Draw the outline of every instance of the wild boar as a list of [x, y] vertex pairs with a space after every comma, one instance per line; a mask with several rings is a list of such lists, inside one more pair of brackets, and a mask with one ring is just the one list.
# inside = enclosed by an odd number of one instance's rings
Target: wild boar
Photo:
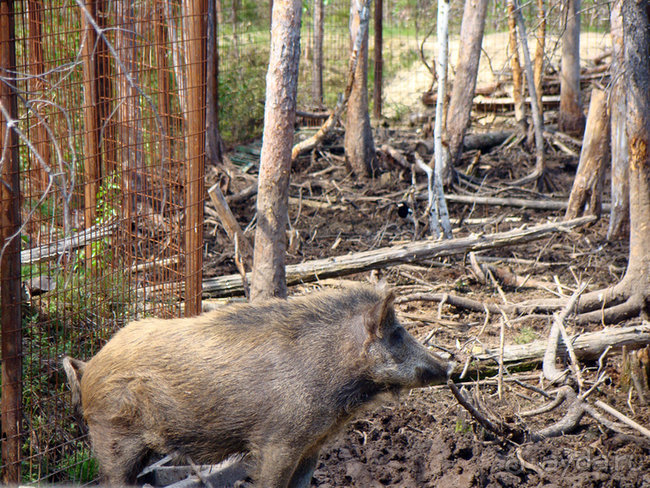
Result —
[[257, 487], [308, 487], [322, 446], [356, 412], [384, 394], [446, 381], [451, 364], [432, 354], [401, 326], [395, 316], [392, 292], [365, 285], [342, 290], [317, 292], [298, 298], [229, 306], [194, 318], [138, 320], [125, 326], [87, 363], [66, 357], [63, 361], [73, 396], [80, 404], [97, 459], [109, 484], [131, 483], [153, 454], [177, 453], [189, 457], [194, 463], [214, 464], [235, 453], [246, 453], [250, 464], [250, 476]]

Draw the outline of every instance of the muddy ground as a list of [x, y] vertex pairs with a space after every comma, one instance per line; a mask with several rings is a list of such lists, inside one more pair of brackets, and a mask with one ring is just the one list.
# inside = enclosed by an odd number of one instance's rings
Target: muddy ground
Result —
[[[613, 433], [586, 415], [577, 430], [563, 437], [521, 445], [497, 438], [480, 427], [456, 401], [446, 386], [413, 391], [356, 419], [323, 451], [313, 482], [318, 487], [440, 487], [555, 486], [650, 487], [650, 441], [629, 430], [629, 435]], [[409, 198], [411, 192], [421, 195], [426, 176], [417, 173], [415, 191], [410, 170], [383, 156], [380, 176], [368, 182], [357, 179], [344, 165], [340, 138], [335, 138], [322, 150], [302, 158], [293, 168], [291, 186], [289, 263], [380, 248], [427, 237], [425, 200]], [[448, 292], [488, 303], [517, 303], [527, 299], [570, 296], [580, 282], [588, 281], [590, 291], [616, 283], [625, 271], [628, 250], [626, 240], [607, 242], [607, 217], [590, 227], [555, 234], [526, 245], [499, 248], [480, 253], [496, 265], [547, 284], [546, 288], [507, 288], [479, 282], [471, 270], [467, 257], [462, 255], [389, 267], [378, 272], [401, 296], [418, 291]], [[465, 172], [471, 164], [473, 181], [462, 180], [449, 192], [459, 194], [477, 194], [537, 199], [567, 199], [578, 159], [547, 148], [553, 193], [538, 194], [530, 188], [508, 188], [506, 183], [531, 172], [535, 157], [521, 144], [508, 149], [500, 148], [465, 154], [459, 169]], [[432, 333], [431, 342], [453, 352], [477, 337], [484, 348], [499, 345], [500, 318], [434, 303], [411, 302], [397, 307], [401, 321], [420, 340]], [[530, 368], [507, 375], [502, 401], [497, 397], [495, 382], [489, 379], [465, 385], [496, 417], [534, 429], [549, 425], [564, 415], [565, 407], [531, 418], [520, 418], [518, 412], [544, 405], [548, 400], [534, 391], [510, 381], [514, 377], [530, 385], [554, 390], [542, 381], [540, 369]], [[561, 218], [562, 213], [470, 204], [449, 204], [455, 236], [501, 231]], [[650, 412], [633, 393], [628, 401], [628, 389], [621, 377], [620, 354], [609, 354], [605, 368], [609, 378], [589, 399], [602, 400], [643, 425], [650, 425]], [[215, 219], [208, 217], [205, 234], [209, 242], [206, 275], [236, 274], [232, 245]], [[509, 318], [504, 343], [523, 343], [547, 337], [552, 317], [533, 315]], [[410, 158], [417, 145], [417, 133], [383, 129], [376, 134], [378, 147], [387, 142]], [[243, 228], [248, 226], [254, 215], [255, 197], [231, 204]], [[292, 295], [345, 280], [368, 280], [371, 272], [292, 287]], [[255, 182], [233, 170], [230, 181], [222, 183], [226, 195], [230, 197]], [[419, 226], [397, 214], [400, 201], [411, 206]], [[599, 323], [578, 327], [569, 321], [569, 334], [603, 329]], [[581, 364], [586, 382], [594, 381], [597, 364]], [[216, 172], [211, 172], [209, 184], [216, 181]], [[641, 323], [639, 318], [620, 325]], [[253, 239], [252, 225], [247, 234]]]

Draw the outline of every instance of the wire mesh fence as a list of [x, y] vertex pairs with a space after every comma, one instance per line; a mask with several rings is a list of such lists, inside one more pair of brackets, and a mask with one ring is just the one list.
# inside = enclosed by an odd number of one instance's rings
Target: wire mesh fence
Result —
[[[139, 2], [24, 0], [0, 0], [0, 171], [0, 222], [2, 301], [2, 470], [4, 482], [86, 482], [95, 478], [98, 470], [88, 452], [86, 439], [70, 405], [59, 361], [64, 354], [87, 360], [113, 332], [130, 319], [150, 315], [168, 317], [200, 311], [204, 151], [206, 118], [207, 22], [212, 7], [218, 26], [218, 83], [219, 131], [229, 145], [261, 136], [270, 35], [270, 4], [244, 0], [169, 0], [143, 0]], [[432, 87], [436, 52], [436, 3], [432, 0], [383, 0], [382, 58], [375, 53], [373, 23], [370, 30], [369, 85], [372, 99], [375, 60], [382, 59], [382, 116], [402, 122], [407, 114], [425, 109], [421, 96]], [[313, 94], [316, 1], [304, 1], [298, 103], [300, 110], [332, 108], [344, 86], [347, 72], [350, 0], [323, 0], [323, 100]], [[490, 3], [478, 84], [497, 84], [510, 70], [505, 0]], [[582, 2], [583, 49], [587, 57], [601, 55], [608, 42], [609, 16], [607, 4], [586, 0]], [[559, 40], [564, 23], [559, 3], [546, 4], [547, 40], [545, 53], [548, 72], [559, 71]], [[464, 41], [458, 37], [464, 1], [451, 0], [451, 75]], [[532, 42], [537, 28], [537, 3], [524, 6]]]
[[[200, 310], [201, 253], [203, 162], [205, 22], [207, 2], [156, 1], [114, 2], [99, 0], [67, 2], [31, 1], [2, 2], [2, 160], [4, 189], [2, 206], [5, 213], [11, 196], [19, 195], [19, 214], [2, 222], [3, 247], [3, 330], [2, 464], [4, 482], [89, 481], [97, 474], [83, 441], [84, 435], [73, 416], [59, 364], [63, 354], [83, 359], [90, 358], [110, 335], [128, 319], [149, 315], [175, 316]], [[19, 263], [17, 273], [4, 273], [5, 263]], [[5, 297], [5, 291], [17, 286], [19, 295]], [[20, 304], [9, 317], [9, 305]]]

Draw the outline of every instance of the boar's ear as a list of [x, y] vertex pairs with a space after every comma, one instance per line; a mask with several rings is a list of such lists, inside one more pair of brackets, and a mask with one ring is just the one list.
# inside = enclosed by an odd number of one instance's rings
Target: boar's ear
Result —
[[395, 298], [393, 290], [385, 292], [381, 300], [371, 307], [365, 315], [364, 318], [364, 322], [369, 338], [377, 337], [382, 338], [383, 335], [382, 326], [387, 317]]

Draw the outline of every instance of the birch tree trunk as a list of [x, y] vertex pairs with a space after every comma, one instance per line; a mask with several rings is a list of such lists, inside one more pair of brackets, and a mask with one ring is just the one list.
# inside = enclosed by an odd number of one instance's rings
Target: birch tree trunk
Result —
[[313, 44], [312, 79], [312, 100], [315, 105], [319, 107], [323, 105], [323, 80], [322, 76], [323, 66], [323, 27], [324, 9], [323, 0], [314, 0], [313, 21]]
[[264, 128], [258, 183], [257, 220], [251, 289], [251, 300], [273, 297], [287, 297], [285, 269], [288, 188], [294, 130], [300, 47], [300, 29], [302, 4], [300, 0], [274, 0], [271, 36], [271, 50], [266, 81], [267, 85], [265, 109]]
[[463, 43], [463, 49], [459, 51], [457, 67], [449, 105], [447, 121], [447, 135], [449, 145], [450, 163], [452, 167], [460, 156], [462, 150], [464, 135], [470, 123], [471, 110], [475, 90], [487, 9], [488, 0], [466, 0], [464, 9], [460, 35]]
[[537, 21], [536, 44], [534, 64], [534, 82], [536, 89], [538, 105], [542, 119], [543, 121], [543, 107], [542, 103], [543, 87], [544, 59], [545, 51], [546, 23], [545, 0], [537, 0]]
[[611, 77], [612, 81], [610, 91], [611, 161], [611, 200], [612, 204], [607, 238], [610, 240], [622, 238], [626, 234], [629, 221], [629, 196], [627, 138], [625, 133], [626, 115], [626, 98], [623, 66], [624, 58], [622, 6], [622, 0], [616, 0], [612, 3], [610, 18], [612, 45]]
[[558, 124], [561, 131], [576, 135], [582, 135], [584, 129], [585, 119], [582, 108], [580, 85], [580, 0], [565, 0], [564, 7], [564, 13], [566, 21], [565, 29], [562, 38], [562, 48], [560, 94], [560, 108]]
[[[351, 93], [348, 103], [346, 129], [344, 141], [346, 163], [359, 177], [369, 177], [374, 173], [375, 157], [375, 148], [368, 109], [367, 71], [368, 63], [368, 32], [365, 31], [358, 54], [358, 61]], [[350, 42], [354, 43], [361, 24], [361, 15], [366, 21], [370, 19], [369, 1], [351, 0], [349, 30], [350, 28]]]
[[438, 5], [437, 30], [439, 49], [439, 58], [437, 66], [438, 88], [437, 93], [436, 114], [434, 132], [434, 165], [433, 180], [429, 173], [429, 205], [431, 214], [432, 230], [438, 238], [441, 234], [444, 239], [452, 239], [452, 231], [443, 188], [443, 181], [451, 182], [452, 170], [448, 148], [442, 145], [442, 135], [444, 131], [446, 115], [445, 111], [448, 62], [448, 26], [450, 5], [448, 0], [439, 0]]

